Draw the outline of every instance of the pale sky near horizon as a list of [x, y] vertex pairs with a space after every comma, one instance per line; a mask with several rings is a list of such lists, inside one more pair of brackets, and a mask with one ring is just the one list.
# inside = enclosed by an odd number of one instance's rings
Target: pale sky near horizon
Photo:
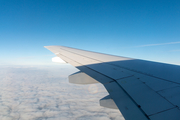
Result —
[[0, 55], [1, 53], [0, 65], [55, 65], [51, 62], [51, 58], [55, 56], [54, 54], [44, 48], [43, 46], [54, 45], [60, 45], [82, 49], [116, 55], [134, 58], [156, 61], [176, 64], [180, 64], [180, 21], [180, 0], [147, 0], [149, 1], [140, 0], [63, 0], [0, 0]]

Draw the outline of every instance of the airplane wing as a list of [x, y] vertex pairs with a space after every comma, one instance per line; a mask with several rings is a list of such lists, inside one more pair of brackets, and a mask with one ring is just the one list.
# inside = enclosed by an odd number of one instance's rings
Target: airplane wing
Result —
[[79, 69], [80, 71], [69, 76], [69, 82], [79, 84], [88, 84], [100, 82], [108, 91], [109, 95], [105, 97], [100, 100], [100, 105], [105, 107], [114, 108], [114, 109], [118, 108], [126, 120], [180, 120], [180, 66], [162, 63], [147, 61], [138, 59], [134, 59], [125, 57], [116, 56], [93, 52], [72, 48], [61, 46], [44, 46], [54, 53], [63, 60]]

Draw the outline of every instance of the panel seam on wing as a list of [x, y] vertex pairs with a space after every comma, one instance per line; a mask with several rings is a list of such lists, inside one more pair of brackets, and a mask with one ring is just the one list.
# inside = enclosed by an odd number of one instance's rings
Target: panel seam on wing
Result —
[[152, 116], [166, 111], [173, 109], [178, 108], [176, 105], [175, 107], [164, 110], [150, 115], [148, 116]]

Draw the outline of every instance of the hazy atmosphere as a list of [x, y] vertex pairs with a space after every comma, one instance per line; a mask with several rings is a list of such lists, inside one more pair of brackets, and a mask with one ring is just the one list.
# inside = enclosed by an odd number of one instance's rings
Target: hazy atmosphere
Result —
[[72, 73], [78, 70], [69, 65], [59, 66], [57, 66], [59, 67], [51, 66], [8, 66], [0, 67], [0, 119], [3, 120], [112, 120], [110, 119], [116, 120], [123, 119], [120, 112], [116, 110], [109, 109], [99, 106], [99, 100], [108, 94], [101, 84], [87, 85], [76, 85], [68, 83], [67, 76]]

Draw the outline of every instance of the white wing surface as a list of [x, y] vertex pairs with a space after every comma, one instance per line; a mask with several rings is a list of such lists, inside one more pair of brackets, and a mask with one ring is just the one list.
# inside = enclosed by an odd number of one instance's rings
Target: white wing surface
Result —
[[98, 82], [102, 83], [107, 90], [109, 95], [105, 97], [100, 100], [100, 105], [105, 107], [114, 108], [114, 109], [118, 108], [126, 120], [180, 120], [180, 66], [154, 62], [142, 60], [110, 55], [93, 52], [77, 49], [61, 46], [44, 46], [48, 49], [54, 53], [63, 60], [79, 69], [80, 71], [69, 76], [69, 80], [71, 83], [82, 84], [89, 84]]

